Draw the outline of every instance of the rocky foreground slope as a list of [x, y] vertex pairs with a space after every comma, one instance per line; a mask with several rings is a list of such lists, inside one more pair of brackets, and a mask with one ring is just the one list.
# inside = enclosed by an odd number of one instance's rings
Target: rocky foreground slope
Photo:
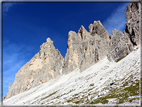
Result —
[[[113, 35], [109, 35], [103, 26], [100, 21], [94, 21], [94, 23], [89, 25], [89, 33], [82, 25], [77, 34], [74, 30], [69, 32], [67, 47], [67, 51], [66, 55], [64, 59], [58, 50], [54, 48], [53, 41], [49, 38], [47, 39], [45, 43], [43, 43], [40, 47], [40, 51], [26, 64], [20, 69], [16, 75], [14, 83], [9, 85], [9, 90], [7, 94], [6, 99], [7, 99], [20, 93], [22, 93], [28, 90], [32, 90], [33, 87], [37, 87], [42, 86], [41, 84], [45, 83], [48, 81], [50, 82], [55, 80], [50, 80], [53, 79], [58, 78], [63, 75], [70, 73], [74, 73], [77, 69], [81, 72], [85, 70], [93, 65], [106, 58], [110, 61], [116, 61], [116, 62], [125, 57], [134, 50], [134, 47], [139, 45], [140, 41], [139, 36], [140, 32], [139, 28], [140, 20], [139, 21], [140, 13], [140, 3], [130, 3], [127, 7], [126, 17], [127, 19], [125, 32], [123, 33], [115, 29], [112, 33]], [[95, 73], [99, 73], [99, 70], [98, 72]]]
[[124, 58], [117, 62], [110, 62], [106, 57], [102, 60], [95, 64], [90, 67], [82, 72], [81, 73], [79, 68], [78, 68], [67, 74], [63, 74], [63, 75], [35, 87], [12, 97], [4, 100], [3, 104], [5, 105], [3, 106], [16, 105], [56, 105], [54, 106], [63, 105], [89, 105], [96, 104], [100, 105], [104, 104], [109, 105], [107, 104], [116, 105], [135, 105], [139, 106], [140, 104], [140, 86], [139, 88], [140, 80], [140, 64], [141, 66], [140, 59], [140, 47], [136, 49], [135, 50], [136, 46], [133, 52], [132, 52]]

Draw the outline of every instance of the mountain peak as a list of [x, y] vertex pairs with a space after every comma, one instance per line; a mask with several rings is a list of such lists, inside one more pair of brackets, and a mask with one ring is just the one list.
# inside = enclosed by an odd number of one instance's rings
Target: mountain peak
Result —
[[94, 24], [98, 24], [102, 26], [103, 26], [101, 22], [100, 21], [99, 19], [98, 21], [94, 21]]
[[79, 33], [82, 39], [83, 40], [84, 40], [88, 39], [92, 37], [89, 33], [82, 24], [78, 32], [78, 35]]
[[54, 42], [48, 37], [46, 40], [46, 42]]
[[94, 21], [94, 23], [89, 25], [89, 31], [90, 35], [95, 36], [97, 33], [97, 35], [101, 35], [105, 32], [106, 32], [105, 28], [104, 27], [100, 21], [98, 20], [99, 21]]
[[78, 69], [82, 72], [88, 68], [92, 65], [106, 58], [110, 61], [116, 61], [123, 58], [131, 52], [133, 51], [134, 45], [138, 45], [140, 41], [139, 38], [139, 23], [140, 9], [137, 3], [132, 3], [126, 8], [129, 8], [126, 14], [127, 19], [125, 32], [123, 33], [115, 29], [112, 32], [113, 35], [109, 38], [109, 35], [100, 21], [94, 21], [94, 23], [89, 25], [89, 32], [87, 31], [83, 25], [82, 24], [78, 32], [78, 34], [72, 30], [68, 34], [67, 52], [64, 60], [63, 58], [59, 51], [54, 47], [53, 42], [50, 38], [47, 38], [45, 43], [43, 43], [40, 47], [40, 51], [26, 64], [20, 69], [16, 75], [14, 83], [9, 85], [9, 90], [7, 95], [6, 98], [8, 98], [25, 91], [30, 89], [31, 88], [44, 83], [59, 76], [63, 74], [66, 74], [70, 72], [73, 72], [73, 70]]

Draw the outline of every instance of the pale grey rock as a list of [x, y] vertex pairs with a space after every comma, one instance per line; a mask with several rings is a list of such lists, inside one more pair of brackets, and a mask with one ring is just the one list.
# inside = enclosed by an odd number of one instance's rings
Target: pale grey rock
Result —
[[88, 31], [83, 27], [85, 26], [81, 26], [81, 27], [78, 32], [78, 35], [82, 35], [81, 36], [82, 41], [88, 39], [90, 39], [92, 36], [88, 33], [90, 32], [86, 32]]
[[20, 69], [16, 75], [14, 83], [9, 85], [9, 90], [7, 95], [6, 98], [8, 98], [25, 91], [30, 89], [31, 88], [46, 82], [62, 74], [63, 57], [62, 56], [58, 50], [54, 48], [53, 41], [49, 38], [47, 38], [46, 42], [41, 45], [40, 47], [40, 51], [27, 63]]
[[106, 31], [101, 22], [99, 21], [94, 21], [94, 24], [90, 24], [89, 27], [89, 31], [92, 36], [94, 36], [94, 34], [102, 35], [105, 31], [106, 33]]
[[65, 74], [70, 72], [75, 69], [79, 67], [79, 61], [81, 57], [80, 53], [80, 49], [81, 41], [80, 35], [76, 34], [74, 31], [70, 31], [69, 34], [68, 38], [67, 51], [64, 61], [63, 69], [63, 73]]
[[[80, 68], [82, 72], [84, 70], [93, 64], [99, 61], [105, 57], [107, 55], [109, 47], [109, 43], [110, 39], [109, 40], [109, 35], [105, 29], [104, 28], [100, 21], [94, 21], [94, 24], [90, 24], [89, 27], [89, 31], [92, 37], [88, 40], [83, 41], [82, 44], [81, 49], [83, 53], [83, 58]], [[102, 30], [103, 31], [98, 31], [98, 30]]]
[[63, 58], [59, 51], [54, 47], [53, 42], [50, 38], [46, 38], [46, 43], [43, 43], [40, 47], [40, 51], [28, 62], [19, 70], [15, 77], [15, 79], [14, 83], [9, 84], [9, 89], [8, 93], [6, 97], [7, 98], [11, 97], [15, 95], [23, 92], [30, 89], [31, 88], [44, 83], [48, 81], [57, 77], [57, 76], [71, 72], [77, 68], [79, 68], [81, 72], [82, 71], [106, 57], [111, 61], [115, 61], [120, 58], [122, 58], [129, 54], [133, 49], [134, 46], [139, 44], [140, 40], [139, 39], [139, 32], [140, 34], [139, 26], [140, 20], [139, 22], [140, 10], [140, 4], [138, 3], [130, 3], [128, 7], [127, 5], [126, 19], [127, 17], [126, 28], [123, 34], [121, 31], [115, 30], [111, 33], [114, 34], [109, 36], [109, 35], [105, 29], [100, 21], [94, 21], [94, 23], [89, 25], [89, 33], [82, 25], [77, 34], [75, 31], [70, 31], [68, 35], [67, 52], [64, 60]]
[[109, 47], [109, 51], [108, 55], [107, 55], [109, 60], [112, 61], [112, 60], [117, 61], [117, 60], [126, 56], [133, 50], [133, 45], [130, 40], [128, 36], [119, 31], [115, 29], [116, 30], [112, 31], [113, 36], [112, 34], [110, 43], [111, 45]]
[[[77, 68], [80, 68], [80, 71], [82, 71], [86, 69], [92, 65], [93, 64], [104, 58], [107, 55], [109, 47], [109, 43], [110, 39], [109, 40], [109, 35], [105, 29], [104, 28], [100, 21], [95, 21], [93, 25], [92, 23], [89, 27], [89, 31], [91, 32], [87, 32], [87, 31], [82, 25], [78, 32], [78, 34], [72, 31], [69, 32], [68, 43], [67, 53], [65, 57], [65, 60], [63, 68], [63, 73], [67, 73], [72, 71]], [[98, 30], [102, 30], [103, 31], [98, 31]], [[93, 28], [94, 26], [95, 28], [95, 29]], [[92, 32], [94, 33], [89, 33]]]

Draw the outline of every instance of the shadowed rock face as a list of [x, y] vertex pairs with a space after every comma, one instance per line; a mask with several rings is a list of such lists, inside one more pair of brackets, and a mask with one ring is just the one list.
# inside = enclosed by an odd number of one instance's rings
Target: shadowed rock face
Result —
[[140, 32], [139, 28], [140, 14], [140, 3], [133, 3], [135, 2], [131, 3], [127, 6], [126, 15], [127, 20], [126, 24], [126, 28], [123, 34], [122, 32], [121, 32], [115, 29], [116, 30], [112, 31], [111, 42], [110, 41], [109, 51], [108, 56], [107, 54], [109, 60], [112, 61], [112, 60], [116, 61], [116, 60], [124, 57], [130, 53], [133, 49], [134, 46], [138, 45], [140, 41], [139, 36]]
[[133, 45], [130, 40], [128, 36], [125, 34], [124, 34], [121, 32], [115, 29], [116, 30], [112, 31], [113, 36], [112, 34], [110, 44], [109, 48], [109, 51], [107, 52], [109, 52], [107, 56], [109, 57], [107, 58], [111, 61], [114, 60], [115, 61], [126, 56], [127, 55], [133, 50]]
[[111, 61], [115, 61], [126, 56], [127, 55], [132, 51], [134, 46], [139, 44], [140, 40], [139, 39], [139, 31], [140, 33], [139, 27], [140, 5], [139, 3], [130, 3], [127, 7], [126, 17], [127, 19], [125, 32], [123, 33], [115, 29], [109, 37], [109, 35], [103, 26], [100, 21], [94, 21], [94, 23], [89, 25], [89, 33], [82, 25], [77, 34], [75, 31], [70, 31], [68, 34], [67, 52], [64, 60], [63, 58], [59, 51], [54, 47], [53, 42], [50, 38], [47, 38], [46, 42], [41, 45], [40, 47], [40, 51], [27, 63], [20, 69], [16, 75], [15, 80], [13, 84], [11, 82], [9, 85], [9, 90], [7, 95], [6, 98], [8, 98], [25, 91], [31, 88], [46, 82], [50, 80], [55, 78], [60, 75], [69, 73], [70, 72], [77, 68], [79, 68], [81, 72], [82, 71], [106, 57]]
[[139, 38], [139, 27], [140, 7], [140, 3], [130, 3], [127, 7], [126, 16], [127, 20], [126, 24], [126, 28], [123, 34], [122, 32], [121, 32], [115, 29], [112, 33], [114, 35], [110, 36], [112, 35], [109, 36], [107, 32], [103, 26], [100, 21], [94, 21], [94, 23], [89, 25], [89, 33], [82, 25], [77, 35], [74, 31], [69, 32], [68, 45], [67, 52], [63, 68], [63, 73], [67, 73], [79, 67], [82, 72], [84, 70], [93, 64], [99, 61], [105, 57], [107, 56], [110, 61], [115, 61], [126, 56], [127, 55], [132, 51], [134, 46], [139, 44], [140, 39]]
[[132, 2], [134, 3], [130, 3], [127, 7], [126, 18], [127, 19], [126, 26], [126, 30], [125, 30], [128, 35], [130, 39], [133, 44], [134, 45], [138, 45], [140, 41], [139, 36], [139, 31], [140, 33], [139, 28], [140, 24], [139, 26], [140, 16], [140, 3], [138, 3]]
[[51, 79], [56, 78], [57, 76], [62, 74], [62, 70], [63, 58], [58, 50], [54, 48], [53, 41], [49, 38], [48, 37], [46, 43], [43, 43], [40, 47], [40, 51], [27, 63], [20, 69], [16, 75], [14, 83], [10, 83], [9, 88], [8, 94], [7, 94], [6, 98], [8, 98], [15, 95], [25, 91], [31, 88], [46, 82], [50, 80]]

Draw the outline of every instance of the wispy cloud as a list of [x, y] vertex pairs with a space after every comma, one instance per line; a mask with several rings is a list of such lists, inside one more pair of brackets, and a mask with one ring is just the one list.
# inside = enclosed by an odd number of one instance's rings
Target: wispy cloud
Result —
[[[14, 3], [13, 1], [11, 3], [10, 0], [4, 0], [2, 1], [7, 1], [2, 3], [4, 4], [0, 5], [4, 7], [2, 7], [3, 9], [3, 15], [6, 16], [7, 16], [7, 12], [9, 12], [13, 7], [14, 6], [18, 3]], [[14, 1], [18, 1], [19, 0], [14, 0]], [[25, 3], [21, 3], [19, 4], [23, 4]], [[22, 1], [24, 0], [20, 0]], [[8, 1], [10, 2], [7, 2]]]
[[[3, 72], [3, 95], [6, 95], [8, 91], [9, 87], [9, 84], [14, 82], [15, 78], [15, 75], [22, 66], [23, 66], [24, 62], [23, 60], [21, 61], [17, 61], [17, 64], [16, 61], [13, 65], [13, 67], [9, 66], [11, 67], [7, 66], [9, 68], [7, 69], [5, 70], [7, 71]], [[11, 60], [11, 65], [13, 63]], [[5, 64], [4, 66], [6, 66]]]
[[16, 4], [14, 3], [3, 3], [3, 12], [8, 12], [10, 8], [14, 6]]
[[102, 22], [105, 28], [109, 34], [112, 34], [112, 30], [116, 29], [123, 32], [125, 28], [126, 18], [125, 14], [126, 12], [126, 8], [129, 3], [126, 3], [122, 5], [115, 10], [114, 11], [111, 15], [111, 16], [107, 18], [104, 22]]
[[32, 49], [32, 47], [28, 46], [30, 47], [26, 47], [21, 44], [17, 45], [19, 44], [14, 43], [10, 43], [10, 41], [6, 40], [8, 41], [3, 41], [3, 47], [4, 45], [3, 52], [3, 95], [6, 95], [8, 91], [9, 83], [13, 83], [15, 78], [15, 75], [18, 71], [28, 60], [27, 61], [28, 54], [25, 53], [29, 53], [30, 55], [30, 49]]

